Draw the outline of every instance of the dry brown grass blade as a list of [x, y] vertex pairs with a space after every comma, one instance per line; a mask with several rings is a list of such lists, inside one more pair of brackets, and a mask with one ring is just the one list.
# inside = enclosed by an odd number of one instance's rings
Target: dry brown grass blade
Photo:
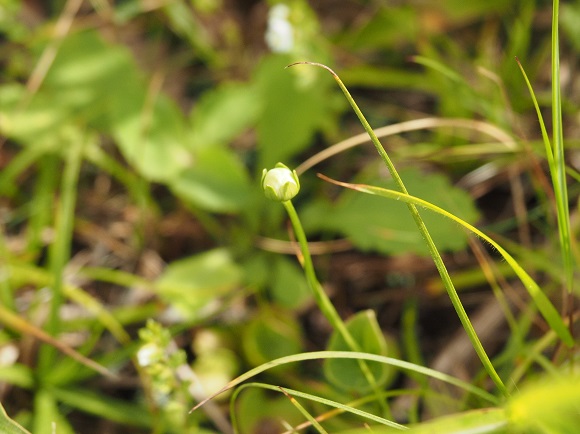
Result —
[[[426, 129], [449, 128], [465, 129], [475, 131], [493, 138], [504, 145], [508, 149], [515, 151], [518, 146], [512, 137], [507, 133], [496, 126], [486, 122], [476, 120], [457, 118], [452, 118], [448, 119], [442, 118], [431, 117], [407, 121], [375, 129], [375, 133], [377, 137], [382, 138], [407, 132]], [[300, 174], [327, 159], [354, 147], [364, 144], [370, 141], [368, 134], [365, 132], [346, 139], [329, 147], [309, 158], [296, 168], [296, 172]]]
[[54, 347], [66, 355], [72, 358], [87, 367], [101, 374], [110, 378], [116, 378], [116, 375], [100, 364], [84, 356], [78, 352], [54, 338], [41, 329], [29, 323], [10, 310], [0, 304], [0, 321], [10, 328], [22, 334], [30, 335], [41, 341]]

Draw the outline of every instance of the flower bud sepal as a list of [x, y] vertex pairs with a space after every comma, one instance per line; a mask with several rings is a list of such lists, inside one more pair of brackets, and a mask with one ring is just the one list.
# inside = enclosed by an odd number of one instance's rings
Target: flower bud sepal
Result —
[[277, 163], [275, 168], [268, 170], [264, 168], [261, 181], [266, 197], [272, 200], [282, 202], [289, 201], [298, 194], [300, 187], [298, 176], [295, 170], [291, 170], [285, 165], [281, 163]]

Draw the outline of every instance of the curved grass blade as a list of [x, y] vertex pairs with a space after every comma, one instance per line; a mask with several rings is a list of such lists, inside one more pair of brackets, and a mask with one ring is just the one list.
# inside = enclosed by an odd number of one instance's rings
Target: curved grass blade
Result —
[[574, 340], [559, 313], [537, 284], [510, 254], [491, 238], [475, 227], [445, 210], [431, 203], [419, 198], [406, 194], [392, 190], [360, 184], [350, 184], [334, 180], [322, 175], [318, 175], [323, 179], [334, 184], [368, 194], [376, 195], [406, 202], [414, 205], [423, 207], [453, 220], [489, 243], [499, 252], [521, 280], [529, 294], [547, 322], [563, 342], [570, 347], [574, 345]]
[[[498, 389], [507, 397], [508, 391], [491, 362], [463, 306], [439, 252], [425, 224], [416, 207], [413, 203], [407, 203], [408, 210], [426, 244], [453, 306], [468, 337], [485, 370]], [[342, 91], [368, 135], [396, 184], [402, 193], [409, 194], [396, 168], [367, 120], [346, 87], [335, 72], [327, 66], [319, 63], [307, 62], [299, 62], [292, 65], [305, 64], [320, 67], [330, 72]]]
[[565, 280], [568, 293], [572, 294], [574, 269], [574, 261], [571, 250], [571, 239], [570, 218], [568, 204], [568, 196], [566, 178], [562, 115], [562, 108], [560, 78], [559, 41], [559, 32], [558, 28], [559, 18], [559, 0], [553, 0], [552, 27], [552, 109], [554, 166], [550, 168], [557, 204], [559, 235], [565, 272]]
[[531, 98], [535, 108], [539, 123], [543, 140], [545, 147], [546, 155], [548, 162], [550, 168], [554, 167], [554, 156], [552, 147], [543, 118], [535, 93], [532, 86], [522, 65], [516, 56], [516, 61], [520, 69], [530, 93]]
[[[287, 395], [289, 395], [305, 399], [332, 407], [339, 410], [356, 415], [383, 425], [402, 430], [406, 429], [406, 427], [397, 423], [365, 411], [331, 400], [307, 393], [287, 388], [283, 388]], [[234, 402], [236, 398], [244, 388], [257, 387], [275, 391], [280, 391], [281, 387], [263, 383], [248, 383], [241, 386], [232, 395], [232, 402]], [[231, 410], [234, 406], [230, 406]]]
[[277, 387], [291, 402], [310, 423], [319, 433], [324, 434], [328, 434], [327, 432], [321, 425], [302, 405], [290, 394], [282, 387]]
[[331, 358], [356, 359], [383, 363], [404, 370], [427, 376], [442, 381], [460, 388], [481, 398], [495, 405], [499, 402], [498, 398], [486, 391], [469, 383], [452, 376], [437, 371], [432, 369], [389, 357], [374, 354], [357, 352], [333, 351], [320, 351], [316, 352], [301, 353], [276, 359], [261, 365], [245, 373], [231, 381], [221, 389], [199, 403], [189, 411], [192, 412], [203, 405], [210, 400], [224, 392], [233, 388], [247, 380], [269, 369], [282, 365], [301, 361]]

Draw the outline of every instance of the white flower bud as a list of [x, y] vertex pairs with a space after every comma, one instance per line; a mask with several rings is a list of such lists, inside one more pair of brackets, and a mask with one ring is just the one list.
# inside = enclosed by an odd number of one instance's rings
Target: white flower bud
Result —
[[279, 201], [287, 201], [293, 198], [299, 192], [300, 188], [299, 180], [297, 174], [282, 163], [278, 163], [274, 169], [268, 170], [264, 169], [262, 177], [262, 186], [267, 197], [272, 200]]

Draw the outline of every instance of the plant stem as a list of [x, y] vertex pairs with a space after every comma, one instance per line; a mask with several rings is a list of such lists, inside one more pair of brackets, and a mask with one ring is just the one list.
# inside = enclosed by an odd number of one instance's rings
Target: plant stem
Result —
[[559, 34], [558, 30], [559, 0], [553, 0], [552, 30], [552, 111], [553, 135], [554, 167], [551, 167], [551, 172], [557, 203], [559, 234], [565, 272], [565, 283], [568, 293], [571, 293], [573, 288], [573, 266], [574, 262], [571, 251], [570, 238], [571, 237], [567, 187], [566, 179], [564, 146], [562, 116], [562, 107], [560, 81], [559, 54]]
[[[353, 338], [316, 276], [312, 260], [308, 247], [307, 239], [299, 218], [291, 201], [282, 202], [288, 214], [301, 249], [302, 259], [301, 263], [305, 271], [307, 281], [312, 290], [316, 302], [320, 309], [331, 325], [342, 337], [348, 346], [352, 351], [358, 352], [362, 351], [355, 339]], [[377, 397], [378, 401], [386, 415], [390, 415], [390, 411], [385, 401], [380, 398], [380, 392], [375, 379], [366, 362], [360, 359], [358, 362], [362, 372]]]
[[[64, 280], [64, 271], [66, 263], [70, 257], [70, 247], [74, 225], [77, 184], [83, 155], [83, 149], [87, 138], [75, 134], [69, 142], [70, 148], [67, 153], [61, 188], [61, 199], [57, 209], [55, 228], [55, 238], [53, 243], [50, 247], [50, 266], [52, 277], [50, 310], [47, 325], [47, 331], [51, 336], [56, 336], [60, 330], [60, 309], [64, 300], [63, 290]], [[56, 356], [56, 350], [50, 346], [42, 346], [39, 356], [39, 370], [46, 375], [51, 370]]]

